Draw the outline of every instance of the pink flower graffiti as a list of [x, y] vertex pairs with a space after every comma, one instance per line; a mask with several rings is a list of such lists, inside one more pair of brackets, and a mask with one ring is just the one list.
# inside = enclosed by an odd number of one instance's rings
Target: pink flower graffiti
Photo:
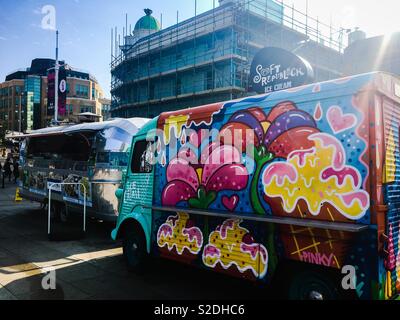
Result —
[[214, 142], [209, 144], [207, 148], [202, 151], [199, 159], [191, 149], [185, 146], [180, 149], [177, 156], [168, 165], [166, 173], [168, 183], [162, 193], [162, 204], [165, 206], [174, 206], [180, 202], [187, 201], [191, 207], [202, 209], [206, 209], [217, 197], [217, 193], [224, 190], [237, 191], [243, 190], [247, 186], [248, 180], [248, 173], [246, 167], [241, 164], [242, 157], [239, 151], [235, 147], [227, 145], [220, 145]]

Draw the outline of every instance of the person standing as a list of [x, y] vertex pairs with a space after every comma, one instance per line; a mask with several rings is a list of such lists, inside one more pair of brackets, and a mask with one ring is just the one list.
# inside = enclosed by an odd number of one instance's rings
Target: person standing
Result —
[[5, 174], [4, 167], [0, 161], [0, 175], [2, 176], [0, 176], [2, 183], [2, 187], [4, 190], [5, 186]]
[[11, 157], [10, 160], [10, 170], [9, 181], [10, 183], [13, 177], [14, 167], [14, 158]]
[[4, 170], [5, 178], [7, 178], [7, 176], [10, 183], [11, 181], [11, 163], [10, 158], [7, 158], [7, 159], [4, 165]]
[[18, 160], [15, 160], [14, 163], [14, 172], [13, 170], [14, 176], [14, 183], [17, 183], [17, 181], [19, 177], [19, 165]]

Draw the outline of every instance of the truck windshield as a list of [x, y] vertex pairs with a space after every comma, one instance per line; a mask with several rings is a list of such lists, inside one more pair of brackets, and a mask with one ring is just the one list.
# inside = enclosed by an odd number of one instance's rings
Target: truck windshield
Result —
[[96, 161], [97, 165], [116, 166], [121, 166], [126, 167], [128, 163], [128, 150], [131, 143], [132, 135], [125, 131], [120, 128], [112, 127], [113, 128], [108, 128], [98, 132], [96, 136], [96, 151], [97, 157]]

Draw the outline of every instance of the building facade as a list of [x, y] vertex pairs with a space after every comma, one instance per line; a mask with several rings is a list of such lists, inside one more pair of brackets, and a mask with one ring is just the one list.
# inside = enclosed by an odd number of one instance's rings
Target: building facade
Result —
[[344, 53], [344, 71], [346, 75], [351, 75], [375, 71], [385, 71], [400, 76], [400, 32], [395, 33], [385, 36], [379, 36], [367, 38], [364, 32], [359, 30], [354, 33], [358, 36], [349, 44]]
[[21, 92], [24, 92], [24, 86], [25, 88], [24, 80], [14, 79], [15, 80], [6, 81], [0, 84], [0, 125], [4, 136], [4, 132], [8, 130], [11, 131], [18, 131], [19, 127], [19, 116], [23, 114], [22, 110], [26, 103], [23, 96], [21, 100]]
[[309, 61], [314, 68], [316, 81], [336, 78], [342, 75], [342, 46], [343, 30], [336, 31], [332, 28], [281, 4], [272, 0], [255, 0], [251, 1], [231, 0], [220, 0], [219, 7], [160, 31], [160, 24], [151, 14], [151, 10], [146, 10], [146, 15], [137, 22], [133, 34], [125, 37], [124, 42], [120, 47], [120, 53], [115, 56], [111, 64], [111, 73], [112, 77], [111, 90], [112, 100], [111, 111], [112, 117], [153, 117], [164, 111], [168, 111], [236, 98], [251, 94], [248, 89], [248, 78], [251, 61], [257, 51], [266, 46], [275, 46], [294, 52]]
[[[105, 97], [102, 89], [98, 83], [90, 74], [79, 72], [79, 73], [67, 71], [67, 101], [66, 116], [61, 116], [61, 120], [67, 120], [81, 113], [93, 113], [100, 116], [102, 115], [102, 103], [99, 101]], [[47, 120], [51, 120], [49, 116]]]
[[[5, 81], [0, 84], [0, 125], [4, 131], [19, 131], [21, 122], [21, 130], [24, 132], [39, 129], [47, 126], [53, 118], [47, 114], [47, 96], [48, 80], [47, 75], [49, 69], [54, 68], [55, 61], [51, 59], [34, 59], [30, 67], [24, 70], [20, 70], [7, 75]], [[74, 120], [78, 114], [88, 112], [101, 116], [102, 114], [102, 103], [99, 101], [104, 98], [103, 90], [95, 78], [87, 72], [80, 71], [73, 68], [61, 61], [61, 65], [66, 69], [67, 79], [67, 88], [66, 115], [59, 116], [59, 120], [67, 122]], [[21, 111], [21, 118], [19, 115]]]
[[113, 117], [111, 117], [111, 102], [111, 101], [112, 100], [103, 98], [104, 99], [99, 99], [99, 101], [101, 105], [102, 115], [103, 121], [106, 121]]

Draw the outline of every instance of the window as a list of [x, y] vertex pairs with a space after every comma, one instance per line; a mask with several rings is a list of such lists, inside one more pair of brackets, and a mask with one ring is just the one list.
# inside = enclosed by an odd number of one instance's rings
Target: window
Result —
[[89, 89], [88, 86], [77, 84], [76, 87], [76, 95], [79, 96], [83, 97], [88, 98]]
[[177, 97], [179, 95], [181, 95], [182, 91], [182, 81], [179, 77], [177, 80], [176, 87], [176, 93]]
[[90, 106], [84, 106], [80, 108], [80, 112], [83, 113], [89, 112], [91, 113], [93, 112], [93, 108]]
[[136, 141], [133, 154], [132, 159], [131, 167], [132, 173], [152, 173], [154, 154], [153, 147], [154, 143], [144, 140]]
[[29, 142], [27, 153], [27, 157], [35, 157], [47, 159], [58, 160], [88, 161], [91, 154], [94, 137], [94, 133], [91, 132], [87, 133], [74, 133], [70, 135], [63, 135], [39, 137], [32, 138]]
[[122, 129], [113, 127], [100, 131], [96, 136], [96, 143], [97, 163], [105, 163], [110, 166], [121, 166], [126, 167], [128, 164], [128, 149], [131, 145], [132, 135]]
[[205, 86], [205, 90], [209, 90], [213, 89], [213, 82], [212, 71], [207, 71], [206, 73]]
[[99, 95], [97, 90], [93, 87], [92, 90], [92, 100], [94, 100], [98, 99]]
[[156, 65], [156, 59], [154, 58], [150, 58], [150, 68], [154, 68]]
[[212, 40], [212, 38], [208, 38], [206, 44], [207, 42], [207, 49], [210, 50], [214, 48], [213, 38]]
[[155, 97], [155, 84], [153, 83], [150, 84], [149, 100], [153, 100]]

